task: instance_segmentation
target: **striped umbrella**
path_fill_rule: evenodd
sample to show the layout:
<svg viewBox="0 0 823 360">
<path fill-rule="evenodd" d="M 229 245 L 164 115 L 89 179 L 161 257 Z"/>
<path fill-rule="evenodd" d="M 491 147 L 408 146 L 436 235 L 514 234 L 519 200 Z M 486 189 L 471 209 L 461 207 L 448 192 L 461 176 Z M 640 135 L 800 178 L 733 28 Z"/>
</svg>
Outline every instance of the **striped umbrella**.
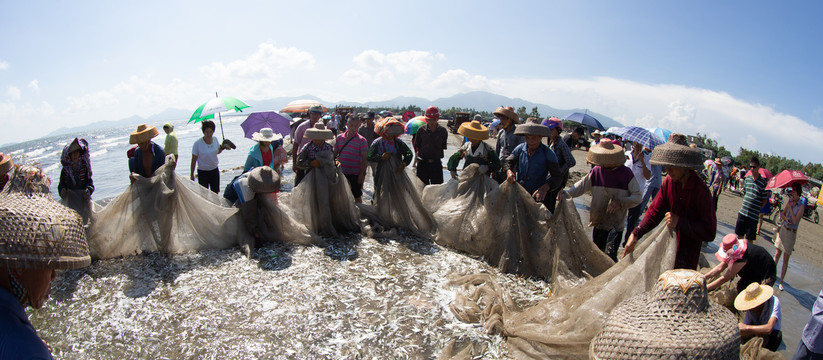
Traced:
<svg viewBox="0 0 823 360">
<path fill-rule="evenodd" d="M 663 140 L 656 135 L 645 129 L 640 127 L 633 126 L 629 126 L 622 129 L 622 138 L 625 140 L 642 144 L 646 148 L 652 149 L 655 147 L 664 143 Z"/>
<path fill-rule="evenodd" d="M 285 113 L 300 113 L 307 112 L 310 107 L 316 105 L 321 105 L 323 112 L 329 112 L 328 108 L 322 105 L 318 100 L 306 99 L 302 99 L 300 100 L 296 100 L 291 102 L 282 109 L 281 108 L 280 112 Z"/>
<path fill-rule="evenodd" d="M 420 127 L 426 126 L 426 120 L 425 116 L 418 116 L 413 118 L 408 121 L 405 127 L 405 133 L 412 135 L 416 134 Z"/>
</svg>

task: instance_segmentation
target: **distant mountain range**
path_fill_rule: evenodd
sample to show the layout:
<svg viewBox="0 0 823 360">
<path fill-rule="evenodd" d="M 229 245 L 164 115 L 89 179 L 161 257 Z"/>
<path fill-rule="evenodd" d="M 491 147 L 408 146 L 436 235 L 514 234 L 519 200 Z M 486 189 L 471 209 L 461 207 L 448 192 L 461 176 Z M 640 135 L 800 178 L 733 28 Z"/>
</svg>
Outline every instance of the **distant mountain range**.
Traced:
<svg viewBox="0 0 823 360">
<path fill-rule="evenodd" d="M 483 91 L 477 91 L 466 93 L 462 93 L 449 97 L 432 100 L 416 97 L 397 97 L 391 100 L 367 102 L 366 103 L 343 101 L 333 102 L 325 101 L 314 96 L 308 95 L 293 97 L 280 97 L 266 100 L 248 101 L 251 106 L 246 112 L 273 111 L 278 111 L 292 101 L 299 99 L 313 99 L 329 107 L 340 105 L 380 108 L 401 107 L 411 105 L 415 105 L 424 109 L 432 105 L 442 108 L 471 108 L 490 111 L 499 106 L 511 106 L 515 108 L 525 106 L 528 112 L 536 106 L 542 117 L 554 116 L 561 117 L 573 112 L 584 112 L 584 109 L 559 109 L 543 104 L 536 103 L 517 98 L 511 98 Z M 59 135 L 103 128 L 114 127 L 144 123 L 158 125 L 168 122 L 176 123 L 189 118 L 194 109 L 185 109 L 169 108 L 157 114 L 147 117 L 133 116 L 119 120 L 105 121 L 100 121 L 77 127 L 64 127 L 51 132 L 48 136 Z M 623 125 L 605 115 L 589 111 L 588 113 L 600 121 L 605 128 L 615 126 L 622 127 Z"/>
</svg>

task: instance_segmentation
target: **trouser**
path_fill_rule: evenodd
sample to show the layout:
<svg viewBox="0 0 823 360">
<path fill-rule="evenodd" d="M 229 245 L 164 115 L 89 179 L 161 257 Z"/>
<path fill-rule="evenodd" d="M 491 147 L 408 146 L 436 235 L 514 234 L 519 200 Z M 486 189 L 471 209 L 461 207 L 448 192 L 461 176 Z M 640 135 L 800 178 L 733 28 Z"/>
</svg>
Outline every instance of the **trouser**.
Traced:
<svg viewBox="0 0 823 360">
<path fill-rule="evenodd" d="M 306 175 L 306 172 L 307 171 L 298 169 L 298 170 L 295 171 L 295 185 L 293 186 L 297 187 L 298 185 Z"/>
<path fill-rule="evenodd" d="M 637 227 L 643 210 L 643 204 L 641 203 L 634 207 L 629 209 L 627 215 L 626 229 L 627 229 L 623 242 L 623 247 L 626 243 L 633 230 Z"/>
<path fill-rule="evenodd" d="M 735 227 L 735 233 L 738 237 L 746 239 L 752 241 L 756 240 L 756 234 L 757 230 L 758 218 L 751 218 L 738 214 L 738 218 Z"/>
<path fill-rule="evenodd" d="M 592 234 L 593 241 L 598 248 L 605 253 L 617 263 L 617 254 L 619 245 L 623 232 L 615 230 L 609 230 L 594 228 Z"/>
<path fill-rule="evenodd" d="M 799 342 L 798 347 L 794 355 L 793 360 L 823 360 L 823 354 L 819 353 L 812 352 L 801 339 Z"/>
<path fill-rule="evenodd" d="M 219 169 L 216 168 L 212 170 L 197 170 L 198 179 L 198 183 L 205 188 L 209 189 L 215 193 L 219 193 L 219 188 L 220 174 Z"/>
<path fill-rule="evenodd" d="M 443 175 L 442 164 L 439 159 L 434 160 L 426 159 L 421 159 L 418 161 L 416 175 L 425 185 L 436 184 L 443 184 Z"/>
</svg>

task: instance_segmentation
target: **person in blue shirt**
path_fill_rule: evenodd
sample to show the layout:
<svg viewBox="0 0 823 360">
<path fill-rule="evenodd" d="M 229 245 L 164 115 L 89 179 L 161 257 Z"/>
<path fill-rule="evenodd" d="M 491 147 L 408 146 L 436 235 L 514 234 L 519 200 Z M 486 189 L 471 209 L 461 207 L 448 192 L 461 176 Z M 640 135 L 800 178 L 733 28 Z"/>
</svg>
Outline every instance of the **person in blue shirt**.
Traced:
<svg viewBox="0 0 823 360">
<path fill-rule="evenodd" d="M 56 269 L 71 269 L 89 266 L 90 260 L 83 224 L 75 212 L 57 203 L 49 192 L 50 179 L 38 168 L 22 165 L 14 174 L 7 185 L 7 189 L 0 197 L 0 223 L 0 236 L 3 240 L 0 245 L 0 314 L 0 359 L 52 359 L 48 345 L 38 336 L 25 311 L 25 307 L 41 308 L 50 295 L 50 283 L 56 278 Z M 37 246 L 31 246 L 36 238 Z"/>
<path fill-rule="evenodd" d="M 507 173 L 507 181 L 511 183 L 518 182 L 537 201 L 549 207 L 548 203 L 556 200 L 547 196 L 549 192 L 559 189 L 562 180 L 562 176 L 556 154 L 546 145 L 542 143 L 542 138 L 550 135 L 549 128 L 537 123 L 527 123 L 516 127 L 515 135 L 523 135 L 526 142 L 518 145 L 507 159 L 509 166 Z"/>
<path fill-rule="evenodd" d="M 147 178 L 153 176 L 155 170 L 165 164 L 165 151 L 159 146 L 150 140 L 159 134 L 155 126 L 148 126 L 145 124 L 140 124 L 136 130 L 130 134 L 129 144 L 138 144 L 133 156 L 129 156 L 129 169 L 131 174 L 136 174 Z M 133 184 L 134 181 L 134 175 L 130 175 L 130 179 Z"/>
</svg>

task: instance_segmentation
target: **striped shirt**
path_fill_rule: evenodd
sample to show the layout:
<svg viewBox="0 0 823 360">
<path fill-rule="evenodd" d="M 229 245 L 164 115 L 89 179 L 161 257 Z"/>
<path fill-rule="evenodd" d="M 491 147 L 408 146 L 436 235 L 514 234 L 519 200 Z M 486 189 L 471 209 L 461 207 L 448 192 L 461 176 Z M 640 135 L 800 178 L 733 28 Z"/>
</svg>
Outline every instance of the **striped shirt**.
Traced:
<svg viewBox="0 0 823 360">
<path fill-rule="evenodd" d="M 362 156 L 368 152 L 368 147 L 367 140 L 362 136 L 356 133 L 353 138 L 349 139 L 346 136 L 347 132 L 336 137 L 334 148 L 334 152 L 338 154 L 338 159 L 341 164 L 341 168 L 344 174 L 355 175 L 359 175 L 361 171 L 361 165 Z"/>
<path fill-rule="evenodd" d="M 760 177 L 756 181 L 750 176 L 745 178 L 744 183 L 745 195 L 743 201 L 743 205 L 738 214 L 751 219 L 758 219 L 764 200 L 769 197 L 765 188 L 767 181 L 764 177 Z"/>
</svg>

